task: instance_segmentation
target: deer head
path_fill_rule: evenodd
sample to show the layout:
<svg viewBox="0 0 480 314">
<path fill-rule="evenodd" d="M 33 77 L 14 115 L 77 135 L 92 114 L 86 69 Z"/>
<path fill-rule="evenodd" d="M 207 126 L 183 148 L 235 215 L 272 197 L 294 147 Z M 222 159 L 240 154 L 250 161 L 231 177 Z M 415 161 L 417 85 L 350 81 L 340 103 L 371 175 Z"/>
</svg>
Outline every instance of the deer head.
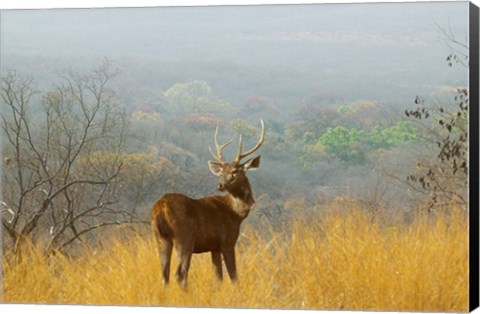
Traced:
<svg viewBox="0 0 480 314">
<path fill-rule="evenodd" d="M 246 190 L 250 191 L 250 185 L 246 176 L 246 171 L 258 168 L 260 164 L 260 156 L 253 157 L 243 162 L 241 160 L 252 154 L 260 148 L 264 141 L 265 137 L 265 129 L 263 120 L 260 120 L 261 126 L 261 135 L 259 140 L 253 148 L 243 154 L 242 149 L 242 136 L 240 135 L 237 153 L 235 159 L 230 163 L 226 161 L 222 154 L 223 149 L 233 141 L 232 139 L 221 145 L 218 142 L 218 126 L 216 129 L 214 138 L 216 149 L 216 153 L 209 147 L 210 152 L 216 161 L 208 161 L 209 167 L 212 173 L 220 178 L 217 188 L 220 191 L 226 191 L 234 195 L 244 195 Z"/>
</svg>

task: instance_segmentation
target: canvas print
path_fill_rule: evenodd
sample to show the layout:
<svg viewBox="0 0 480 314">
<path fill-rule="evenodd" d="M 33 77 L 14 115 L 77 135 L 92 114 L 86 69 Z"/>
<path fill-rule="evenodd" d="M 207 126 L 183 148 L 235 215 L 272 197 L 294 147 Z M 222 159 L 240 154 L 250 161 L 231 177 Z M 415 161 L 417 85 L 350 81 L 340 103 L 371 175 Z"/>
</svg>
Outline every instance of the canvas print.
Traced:
<svg viewBox="0 0 480 314">
<path fill-rule="evenodd" d="M 432 2 L 422 3 L 325 4 L 14 10 L 1 10 L 0 128 L 1 132 L 1 303 L 342 310 L 465 312 L 469 310 L 469 204 L 468 200 L 469 146 L 469 2 Z"/>
</svg>

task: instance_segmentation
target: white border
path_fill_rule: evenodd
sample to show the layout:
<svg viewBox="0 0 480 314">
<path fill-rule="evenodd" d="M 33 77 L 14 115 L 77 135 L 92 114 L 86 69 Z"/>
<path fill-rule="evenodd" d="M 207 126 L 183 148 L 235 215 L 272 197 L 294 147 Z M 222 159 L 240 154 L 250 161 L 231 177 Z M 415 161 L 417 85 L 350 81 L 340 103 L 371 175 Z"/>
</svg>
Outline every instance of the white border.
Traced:
<svg viewBox="0 0 480 314">
<path fill-rule="evenodd" d="M 319 0 L 302 1 L 296 0 L 233 0 L 229 1 L 223 0 L 198 0 L 194 1 L 190 0 L 139 0 L 135 1 L 131 0 L 41 0 L 37 1 L 29 0 L 0 0 L 0 9 L 34 9 L 57 8 L 104 8 L 127 7 L 146 7 L 169 6 L 198 6 L 221 5 L 258 5 L 281 4 L 300 4 L 323 3 L 378 3 L 401 2 L 450 2 L 454 1 L 461 2 L 467 2 L 463 0 L 407 0 L 403 1 L 395 0 Z M 480 0 L 472 0 L 479 7 Z"/>
</svg>

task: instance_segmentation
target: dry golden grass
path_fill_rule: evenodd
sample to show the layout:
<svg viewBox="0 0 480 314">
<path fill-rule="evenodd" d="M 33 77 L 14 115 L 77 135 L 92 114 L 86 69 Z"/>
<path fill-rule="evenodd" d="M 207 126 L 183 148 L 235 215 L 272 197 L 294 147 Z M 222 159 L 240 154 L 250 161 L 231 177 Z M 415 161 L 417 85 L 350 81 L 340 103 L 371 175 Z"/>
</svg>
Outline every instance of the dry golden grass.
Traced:
<svg viewBox="0 0 480 314">
<path fill-rule="evenodd" d="M 133 236 L 126 241 L 112 240 L 109 249 L 85 248 L 82 256 L 73 258 L 58 254 L 46 259 L 40 248 L 31 246 L 20 256 L 4 255 L 2 302 L 31 303 L 142 305 L 300 309 L 350 309 L 428 311 L 468 311 L 468 225 L 466 217 L 459 213 L 434 219 L 418 219 L 410 225 L 387 226 L 376 217 L 357 209 L 346 212 L 331 211 L 317 220 L 309 219 L 294 221 L 290 230 L 284 234 L 272 231 L 267 240 L 246 225 L 237 248 L 237 260 L 240 282 L 232 285 L 228 278 L 221 284 L 215 278 L 209 254 L 194 255 L 190 272 L 188 291 L 182 291 L 174 281 L 167 289 L 162 286 L 160 278 L 160 267 L 153 237 Z M 176 262 L 174 253 L 172 275 L 175 270 Z"/>
</svg>

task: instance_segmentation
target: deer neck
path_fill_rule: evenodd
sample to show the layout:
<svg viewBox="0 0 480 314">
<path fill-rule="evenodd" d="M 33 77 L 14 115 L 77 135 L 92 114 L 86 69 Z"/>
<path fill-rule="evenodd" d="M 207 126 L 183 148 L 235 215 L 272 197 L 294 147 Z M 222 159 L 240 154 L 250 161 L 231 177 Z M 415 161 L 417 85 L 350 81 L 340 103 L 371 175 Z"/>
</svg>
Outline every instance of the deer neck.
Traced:
<svg viewBox="0 0 480 314">
<path fill-rule="evenodd" d="M 251 186 L 247 180 L 246 183 L 240 187 L 235 189 L 228 192 L 227 197 L 231 207 L 239 216 L 241 219 L 245 219 L 248 215 L 252 206 L 255 202 L 251 188 Z"/>
</svg>

